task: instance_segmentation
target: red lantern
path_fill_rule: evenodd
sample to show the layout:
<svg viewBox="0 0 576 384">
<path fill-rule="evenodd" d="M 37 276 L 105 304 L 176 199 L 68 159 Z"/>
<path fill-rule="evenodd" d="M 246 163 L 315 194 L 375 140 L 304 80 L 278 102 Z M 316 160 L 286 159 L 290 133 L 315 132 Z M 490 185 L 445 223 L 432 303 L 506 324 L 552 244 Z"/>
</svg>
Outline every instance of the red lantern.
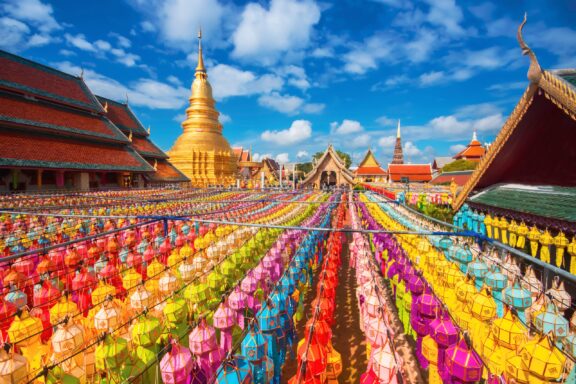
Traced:
<svg viewBox="0 0 576 384">
<path fill-rule="evenodd" d="M 313 318 L 308 320 L 305 326 L 305 334 L 310 336 L 310 331 L 313 325 L 312 341 L 313 340 L 322 345 L 327 345 L 330 340 L 332 336 L 332 331 L 328 324 L 325 320 L 318 319 L 315 322 Z"/>
<path fill-rule="evenodd" d="M 300 364 L 306 364 L 306 375 L 316 376 L 325 372 L 327 365 L 327 353 L 326 348 L 313 340 L 310 343 L 306 340 L 302 340 L 299 344 L 297 351 L 298 359 Z"/>
</svg>

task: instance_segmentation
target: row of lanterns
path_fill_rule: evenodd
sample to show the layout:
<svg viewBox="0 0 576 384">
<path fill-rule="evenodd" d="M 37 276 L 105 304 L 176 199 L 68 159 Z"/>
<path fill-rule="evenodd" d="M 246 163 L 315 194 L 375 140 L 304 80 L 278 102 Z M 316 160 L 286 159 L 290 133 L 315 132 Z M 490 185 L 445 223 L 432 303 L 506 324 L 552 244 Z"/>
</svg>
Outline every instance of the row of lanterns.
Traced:
<svg viewBox="0 0 576 384">
<path fill-rule="evenodd" d="M 179 262 L 175 262 L 172 269 L 167 269 L 164 276 L 157 279 L 156 283 L 161 296 L 157 298 L 151 299 L 149 286 L 154 286 L 155 284 L 148 284 L 156 279 L 148 279 L 145 286 L 140 285 L 136 286 L 137 291 L 131 295 L 130 300 L 131 305 L 135 304 L 141 308 L 154 306 L 160 315 L 164 316 L 171 334 L 176 333 L 186 328 L 185 326 L 179 328 L 182 317 L 186 319 L 186 299 L 166 296 L 173 292 L 180 286 L 178 275 L 183 279 L 185 274 L 177 270 L 172 270 Z M 9 329 L 8 334 L 13 335 L 12 339 L 23 340 L 16 345 L 22 352 L 24 348 L 35 346 L 23 354 L 37 360 L 38 356 L 45 352 L 46 346 L 38 343 L 38 337 L 31 335 L 35 335 L 42 331 L 43 327 L 38 318 L 28 315 L 25 310 L 21 317 L 17 317 Z M 84 324 L 86 328 L 94 328 L 104 330 L 113 329 L 117 326 L 123 324 L 127 312 L 124 308 L 124 303 L 118 298 L 110 300 L 104 300 L 104 304 L 98 308 L 91 310 L 87 319 Z M 105 356 L 109 351 L 124 350 L 123 345 L 127 344 L 125 338 L 121 338 L 114 335 L 108 335 L 104 342 L 105 347 L 96 350 Z M 302 210 L 293 210 L 288 205 L 283 208 L 273 213 L 279 218 L 290 214 L 293 218 L 287 221 L 288 224 L 297 224 L 307 213 Z M 62 334 L 66 336 L 74 335 L 73 340 L 79 341 L 84 335 L 85 330 L 79 332 L 78 329 L 82 329 L 80 324 L 76 324 L 74 321 L 70 321 L 62 325 Z M 94 299 L 94 296 L 114 296 L 116 292 L 116 288 L 112 285 L 105 283 L 101 283 L 91 292 L 92 300 L 99 303 L 101 299 Z M 58 320 L 67 316 L 74 318 L 78 312 L 76 304 L 69 297 L 61 302 L 64 314 L 57 318 Z M 209 288 L 219 289 L 227 284 L 222 284 L 222 278 L 209 278 L 215 276 L 212 272 L 205 280 L 202 284 L 207 284 Z M 106 371 L 111 373 L 120 374 L 114 369 L 114 364 L 106 359 L 98 359 L 98 353 L 96 353 L 96 360 L 104 363 L 95 365 L 99 370 L 105 366 L 113 368 Z M 81 370 L 81 364 L 75 365 L 69 363 L 69 367 L 63 366 L 66 374 L 74 376 L 79 374 Z M 56 332 L 52 337 L 52 346 L 54 349 L 54 357 L 57 362 L 58 357 L 55 345 L 58 341 Z M 147 324 L 138 328 L 143 330 L 158 329 L 154 325 Z M 231 232 L 227 231 L 227 244 L 234 244 L 234 241 L 229 241 L 236 231 Z M 262 249 L 253 249 L 243 254 L 262 254 Z M 132 368 L 136 369 L 139 367 L 126 368 L 131 365 L 129 364 L 123 369 L 128 373 L 132 372 Z M 159 269 L 164 269 L 167 267 L 156 261 Z M 312 212 L 314 207 L 309 205 L 306 211 Z M 209 253 L 205 251 L 212 248 L 212 246 L 205 248 L 201 254 Z M 159 305 L 157 301 L 163 297 L 165 301 Z M 31 365 L 40 366 L 40 360 L 35 364 L 30 360 Z M 154 269 L 154 262 L 145 269 Z M 269 243 L 269 239 L 264 238 L 262 244 Z M 87 291 L 92 290 L 93 286 L 85 286 Z M 51 315 L 56 305 L 50 309 L 49 315 Z M 156 273 L 148 273 L 149 276 L 156 276 Z M 256 242 L 247 242 L 248 245 L 258 243 Z M 67 354 L 74 353 L 69 348 Z M 242 254 L 243 247 L 237 252 Z M 237 257 L 237 261 L 241 261 L 242 257 Z M 155 355 L 152 353 L 148 353 L 148 357 Z M 147 332 L 151 335 L 156 334 L 153 332 Z M 106 346 L 113 345 L 111 349 Z M 272 231 L 260 231 L 263 233 Z M 181 258 L 180 262 L 184 260 L 186 258 Z M 152 341 L 155 338 L 150 336 Z M 226 271 L 222 270 L 220 272 L 224 273 Z M 144 276 L 140 276 L 141 281 Z M 179 252 L 177 256 L 181 256 Z M 192 293 L 190 297 L 194 297 Z M 120 333 L 124 333 L 121 329 Z M 82 345 L 82 341 L 78 344 Z"/>
<path fill-rule="evenodd" d="M 431 237 L 431 245 L 426 238 L 416 235 L 399 235 L 394 238 L 381 238 L 379 242 L 387 257 L 382 266 L 395 286 L 398 305 L 410 297 L 411 302 L 410 325 L 417 335 L 419 356 L 423 365 L 429 362 L 437 380 L 446 380 L 454 372 L 449 352 L 455 344 L 460 352 L 467 349 L 468 362 L 465 375 L 459 378 L 475 382 L 480 380 L 482 376 L 492 381 L 502 379 L 523 383 L 565 379 L 567 364 L 566 356 L 555 346 L 555 341 L 562 340 L 568 327 L 567 321 L 557 314 L 554 303 L 549 303 L 548 308 L 532 314 L 533 322 L 541 334 L 530 339 L 525 324 L 505 306 L 502 315 L 498 315 L 498 306 L 489 288 L 495 289 L 498 281 L 505 305 L 514 308 L 519 314 L 532 304 L 531 292 L 522 287 L 516 277 L 513 285 L 506 287 L 508 280 L 505 275 L 490 274 L 490 268 L 484 265 L 482 275 L 477 268 L 489 260 L 473 261 L 468 249 L 453 245 L 449 238 Z M 372 205 L 364 210 L 370 211 L 370 222 L 382 223 L 387 230 L 422 230 L 418 226 L 406 220 L 387 204 Z M 443 324 L 440 339 L 434 332 L 437 320 Z M 468 331 L 471 341 L 460 337 L 460 329 Z M 467 279 L 463 269 L 472 277 Z M 450 337 L 446 336 L 445 331 L 450 331 Z M 453 356 L 463 355 L 458 351 Z M 428 336 L 437 344 L 432 343 Z"/>
</svg>

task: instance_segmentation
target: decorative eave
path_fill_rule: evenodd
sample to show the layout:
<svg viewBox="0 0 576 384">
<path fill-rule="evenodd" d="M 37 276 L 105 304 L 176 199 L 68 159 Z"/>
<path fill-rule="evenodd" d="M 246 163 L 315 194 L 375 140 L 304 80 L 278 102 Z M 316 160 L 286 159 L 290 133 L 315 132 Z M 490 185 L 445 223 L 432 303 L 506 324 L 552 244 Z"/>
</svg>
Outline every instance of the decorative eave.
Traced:
<svg viewBox="0 0 576 384">
<path fill-rule="evenodd" d="M 479 163 L 475 171 L 454 200 L 453 207 L 455 211 L 459 210 L 478 183 L 490 165 L 494 160 L 506 142 L 515 130 L 532 103 L 536 93 L 544 92 L 545 97 L 572 119 L 576 121 L 576 92 L 570 85 L 556 74 L 550 71 L 542 70 L 535 55 L 524 41 L 522 34 L 522 30 L 526 22 L 526 15 L 518 30 L 517 37 L 524 56 L 530 56 L 530 66 L 527 76 L 530 82 L 523 95 L 497 136 L 495 140 Z"/>
<path fill-rule="evenodd" d="M 327 157 L 329 155 L 334 159 L 336 163 L 342 171 L 342 175 L 350 184 L 354 184 L 354 175 L 350 170 L 346 168 L 345 164 L 343 161 L 334 149 L 331 143 L 324 153 L 322 157 L 316 162 L 316 166 L 309 172 L 301 182 L 303 184 L 308 182 L 317 173 L 318 169 Z"/>
</svg>

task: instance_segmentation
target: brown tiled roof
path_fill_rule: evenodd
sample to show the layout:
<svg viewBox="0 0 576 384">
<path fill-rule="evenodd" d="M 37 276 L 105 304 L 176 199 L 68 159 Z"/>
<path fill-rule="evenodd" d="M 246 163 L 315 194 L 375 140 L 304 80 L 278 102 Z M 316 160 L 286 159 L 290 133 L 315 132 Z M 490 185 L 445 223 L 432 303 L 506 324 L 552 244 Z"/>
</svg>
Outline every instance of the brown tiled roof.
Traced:
<svg viewBox="0 0 576 384">
<path fill-rule="evenodd" d="M 97 96 L 98 99 L 102 106 L 108 105 L 108 111 L 106 115 L 114 124 L 124 132 L 128 134 L 131 130 L 135 134 L 142 136 L 143 135 L 148 136 L 148 132 L 143 126 L 127 104 L 123 104 L 113 100 L 105 98 L 101 96 Z"/>
<path fill-rule="evenodd" d="M 426 182 L 432 180 L 432 172 L 430 164 L 389 164 L 388 171 L 390 178 L 393 182 L 401 182 L 403 177 L 407 177 L 411 181 L 422 181 Z"/>
<path fill-rule="evenodd" d="M 149 179 L 156 182 L 186 182 L 190 180 L 170 163 L 165 160 L 159 160 L 156 164 L 157 171 L 150 175 L 149 174 Z"/>
<path fill-rule="evenodd" d="M 78 111 L 48 103 L 0 94 L 0 122 L 9 125 L 24 126 L 42 130 L 47 130 L 68 136 L 77 135 L 96 137 L 101 139 L 127 142 L 127 140 L 115 126 L 109 123 L 106 119 L 101 116 Z"/>
<path fill-rule="evenodd" d="M 84 82 L 81 78 L 70 75 L 49 67 L 39 64 L 9 53 L 5 51 L 0 50 L 0 88 L 21 94 L 32 96 L 39 99 L 45 99 L 80 108 L 99 112 L 103 112 L 102 108 Z"/>
<path fill-rule="evenodd" d="M 143 137 L 133 136 L 132 139 L 132 144 L 138 153 L 145 157 L 168 158 L 168 156 L 151 142 L 147 137 Z"/>
<path fill-rule="evenodd" d="M 68 139 L 46 135 L 33 134 L 8 130 L 0 130 L 0 166 L 9 167 L 29 167 L 118 171 L 153 171 L 152 167 L 130 147 L 125 145 L 116 145 Z"/>
<path fill-rule="evenodd" d="M 469 171 L 465 171 L 445 172 L 438 175 L 431 180 L 430 183 L 438 185 L 441 184 L 449 184 L 453 181 L 459 186 L 463 186 L 470 178 L 474 170 Z"/>
</svg>

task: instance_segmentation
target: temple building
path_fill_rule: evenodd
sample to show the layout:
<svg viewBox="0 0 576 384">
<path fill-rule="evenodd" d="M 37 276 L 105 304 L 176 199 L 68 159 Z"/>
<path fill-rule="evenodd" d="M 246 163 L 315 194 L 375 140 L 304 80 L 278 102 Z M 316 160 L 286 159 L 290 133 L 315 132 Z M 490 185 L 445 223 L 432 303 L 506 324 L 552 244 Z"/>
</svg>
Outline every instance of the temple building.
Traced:
<svg viewBox="0 0 576 384">
<path fill-rule="evenodd" d="M 457 196 L 453 205 L 455 210 L 461 211 L 457 214 L 471 225 L 480 217 L 489 236 L 537 255 L 543 260 L 567 268 L 567 260 L 556 258 L 562 253 L 556 253 L 548 247 L 555 245 L 563 250 L 567 244 L 563 239 L 576 237 L 576 152 L 573 147 L 576 142 L 576 69 L 562 70 L 542 70 L 534 53 L 522 39 L 522 29 L 526 21 L 525 19 L 518 31 L 518 39 L 524 55 L 528 55 L 530 59 L 528 74 L 529 83 L 523 95 L 471 177 Z M 531 241 L 509 243 L 512 238 L 506 234 L 514 234 L 514 239 L 520 236 L 520 226 L 530 229 Z M 571 270 L 576 271 L 576 262 L 570 262 Z"/>
<path fill-rule="evenodd" d="M 476 131 L 474 131 L 472 139 L 468 146 L 453 157 L 453 159 L 458 160 L 465 160 L 475 162 L 479 162 L 484 155 L 486 150 L 482 144 L 478 141 Z"/>
<path fill-rule="evenodd" d="M 381 167 L 379 163 L 376 159 L 370 148 L 358 167 L 354 172 L 354 177 L 356 182 L 385 182 L 387 177 L 387 172 L 383 169 Z"/>
<path fill-rule="evenodd" d="M 305 177 L 299 185 L 304 188 L 309 188 L 320 189 L 325 187 L 348 186 L 354 186 L 354 174 L 346 166 L 344 160 L 341 159 L 331 144 L 329 146 L 321 158 L 316 161 L 313 168 Z"/>
<path fill-rule="evenodd" d="M 413 182 L 422 183 L 430 182 L 432 179 L 432 169 L 431 164 L 394 164 L 392 163 L 388 165 L 388 178 L 389 182 L 415 183 Z"/>
<path fill-rule="evenodd" d="M 97 98 L 104 109 L 109 120 L 127 136 L 136 152 L 142 157 L 154 168 L 155 172 L 143 175 L 146 186 L 180 183 L 186 183 L 190 180 L 171 164 L 168 160 L 168 156 L 150 140 L 150 127 L 147 131 L 130 108 L 127 102 L 121 103 L 99 96 Z"/>
<path fill-rule="evenodd" d="M 400 121 L 399 119 L 397 129 L 397 133 L 395 145 L 393 156 L 393 159 L 391 164 L 402 164 L 404 163 L 402 146 L 401 139 L 401 134 Z"/>
<path fill-rule="evenodd" d="M 179 136 L 168 153 L 173 164 L 185 175 L 191 180 L 191 185 L 195 187 L 202 187 L 213 185 L 231 186 L 236 184 L 238 176 L 237 159 L 230 145 L 222 134 L 222 126 L 218 119 L 219 113 L 215 108 L 215 103 L 203 60 L 201 40 L 201 33 L 199 33 L 198 63 L 189 100 L 190 104 L 186 111 L 186 119 L 182 124 L 184 133 Z"/>
<path fill-rule="evenodd" d="M 145 186 L 145 176 L 155 173 L 154 167 L 135 150 L 130 140 L 107 116 L 107 112 L 82 79 L 0 50 L 0 192 L 45 190 L 66 188 L 75 189 Z"/>
<path fill-rule="evenodd" d="M 464 186 L 471 176 L 474 170 L 462 170 L 464 171 L 459 171 L 443 172 L 436 175 L 434 177 L 430 182 L 430 184 L 437 185 L 449 185 L 453 182 L 460 187 Z"/>
</svg>

